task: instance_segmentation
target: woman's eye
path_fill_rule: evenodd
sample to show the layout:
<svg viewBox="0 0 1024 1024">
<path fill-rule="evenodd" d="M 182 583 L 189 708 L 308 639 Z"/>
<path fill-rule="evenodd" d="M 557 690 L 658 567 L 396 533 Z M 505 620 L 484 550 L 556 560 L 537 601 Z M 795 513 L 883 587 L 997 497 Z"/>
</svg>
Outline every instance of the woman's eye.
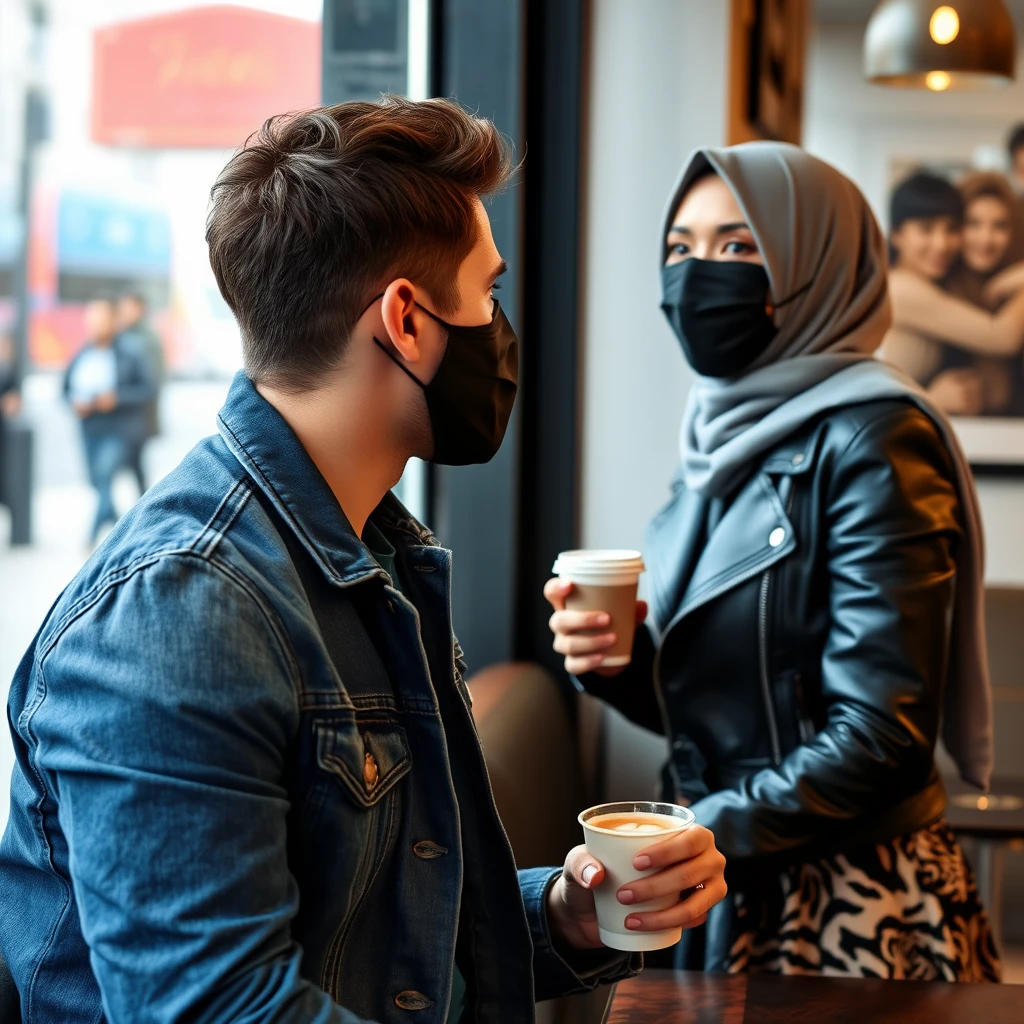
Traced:
<svg viewBox="0 0 1024 1024">
<path fill-rule="evenodd" d="M 753 252 L 753 247 L 745 243 L 737 241 L 729 241 L 725 247 L 725 251 L 732 255 L 745 255 Z"/>
<path fill-rule="evenodd" d="M 684 255 L 688 254 L 690 250 L 688 245 L 684 243 L 677 243 L 674 245 L 670 246 L 670 254 L 677 255 Z"/>
<path fill-rule="evenodd" d="M 496 282 L 492 284 L 492 291 L 496 290 L 500 290 L 502 286 L 500 282 Z"/>
</svg>

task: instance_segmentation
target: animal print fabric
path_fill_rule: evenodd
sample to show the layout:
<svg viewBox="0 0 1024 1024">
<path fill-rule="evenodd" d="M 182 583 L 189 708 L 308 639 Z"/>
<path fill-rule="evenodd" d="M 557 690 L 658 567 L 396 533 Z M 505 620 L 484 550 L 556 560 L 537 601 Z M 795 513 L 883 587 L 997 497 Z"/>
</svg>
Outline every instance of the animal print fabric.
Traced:
<svg viewBox="0 0 1024 1024">
<path fill-rule="evenodd" d="M 1001 980 L 1001 965 L 988 920 L 977 893 L 972 873 L 946 821 L 859 852 L 793 866 L 736 895 L 737 921 L 727 969 L 731 972 L 758 972 L 968 982 Z"/>
</svg>

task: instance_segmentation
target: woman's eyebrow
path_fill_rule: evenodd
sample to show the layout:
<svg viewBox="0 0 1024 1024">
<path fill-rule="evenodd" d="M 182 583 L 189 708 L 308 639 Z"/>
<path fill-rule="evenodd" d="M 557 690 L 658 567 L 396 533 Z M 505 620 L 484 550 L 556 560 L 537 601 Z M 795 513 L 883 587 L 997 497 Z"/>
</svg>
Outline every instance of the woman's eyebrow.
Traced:
<svg viewBox="0 0 1024 1024">
<path fill-rule="evenodd" d="M 746 222 L 734 222 L 720 225 L 716 227 L 715 233 L 719 235 L 731 233 L 740 230 L 751 230 L 749 226 Z M 693 230 L 684 225 L 673 225 L 669 230 L 669 234 L 693 235 Z"/>
</svg>

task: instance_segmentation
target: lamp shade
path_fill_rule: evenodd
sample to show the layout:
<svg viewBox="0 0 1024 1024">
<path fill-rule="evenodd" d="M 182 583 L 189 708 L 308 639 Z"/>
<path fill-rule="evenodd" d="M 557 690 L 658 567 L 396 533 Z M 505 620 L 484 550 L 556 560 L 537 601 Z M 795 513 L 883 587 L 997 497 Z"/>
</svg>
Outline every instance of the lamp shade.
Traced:
<svg viewBox="0 0 1024 1024">
<path fill-rule="evenodd" d="M 1001 0 L 883 0 L 875 8 L 869 20 L 864 41 L 864 66 L 867 79 L 877 84 L 942 91 L 947 88 L 975 88 L 1008 83 L 1015 77 L 1016 36 L 1013 20 Z"/>
</svg>

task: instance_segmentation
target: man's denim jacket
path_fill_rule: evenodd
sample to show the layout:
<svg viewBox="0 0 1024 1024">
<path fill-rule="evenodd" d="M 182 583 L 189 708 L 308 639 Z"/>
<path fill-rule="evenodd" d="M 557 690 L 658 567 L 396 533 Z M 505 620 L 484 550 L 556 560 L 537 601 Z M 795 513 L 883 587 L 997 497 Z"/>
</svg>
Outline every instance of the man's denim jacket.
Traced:
<svg viewBox="0 0 1024 1024">
<path fill-rule="evenodd" d="M 456 955 L 467 984 L 466 1022 L 532 1021 L 534 1000 L 594 986 L 629 969 L 620 957 L 580 955 L 570 965 L 552 948 L 543 906 L 557 869 L 517 871 L 492 799 L 450 620 L 451 556 L 389 495 L 372 518 L 396 549 L 400 592 L 352 531 L 331 492 L 287 424 L 244 375 L 237 375 L 219 420 L 219 435 L 205 440 L 125 518 L 59 598 L 18 669 L 7 706 L 16 752 L 9 823 L 0 846 L 0 947 L 16 980 L 27 1024 L 119 1022 L 445 1022 Z"/>
</svg>

